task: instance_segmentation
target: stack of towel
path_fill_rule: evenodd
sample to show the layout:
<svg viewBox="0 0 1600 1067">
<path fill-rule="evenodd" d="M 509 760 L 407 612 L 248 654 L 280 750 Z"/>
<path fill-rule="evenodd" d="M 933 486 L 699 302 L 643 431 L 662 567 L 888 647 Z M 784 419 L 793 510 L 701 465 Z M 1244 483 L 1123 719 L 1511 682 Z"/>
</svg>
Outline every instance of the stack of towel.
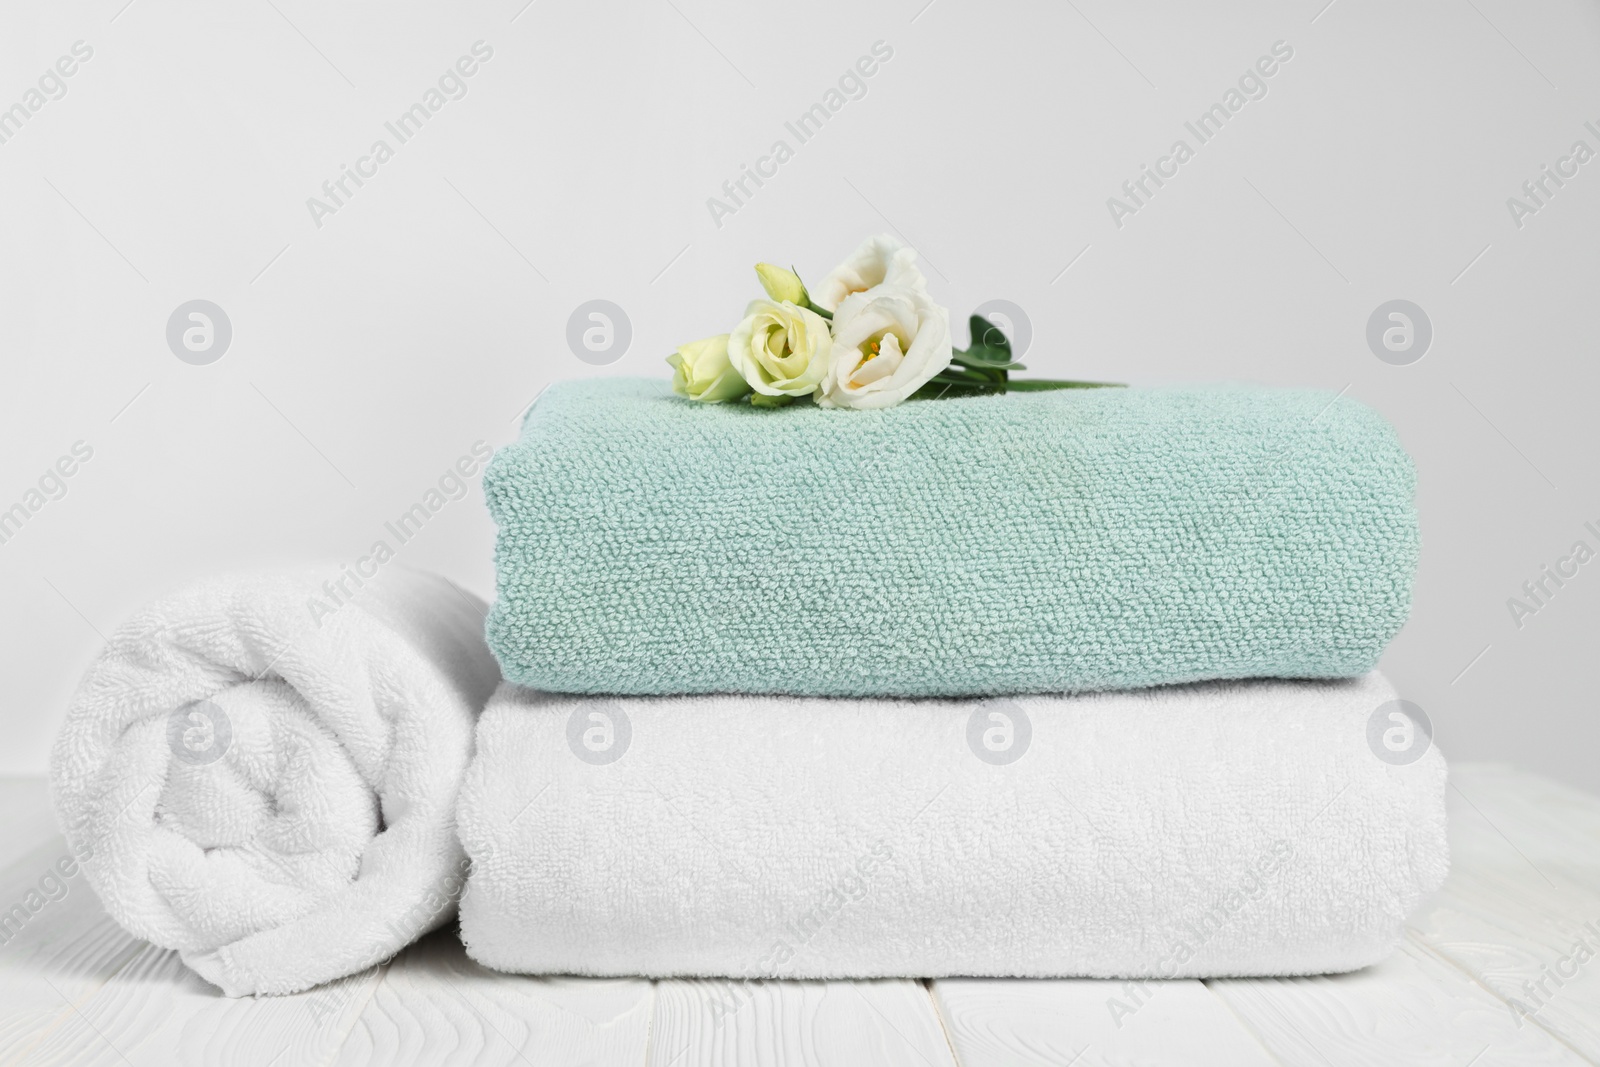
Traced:
<svg viewBox="0 0 1600 1067">
<path fill-rule="evenodd" d="M 911 403 L 876 412 L 690 404 L 655 382 L 612 380 L 551 387 L 484 475 L 498 534 L 493 611 L 444 580 L 387 564 L 381 574 L 301 571 L 216 578 L 161 600 L 123 625 L 78 688 L 52 757 L 53 796 L 70 845 L 111 916 L 231 994 L 294 992 L 371 966 L 457 914 L 469 953 L 489 966 L 515 972 L 742 977 L 1278 975 L 1352 970 L 1392 949 L 1409 911 L 1445 876 L 1444 763 L 1373 666 L 1406 617 L 1418 545 L 1411 465 L 1383 420 L 1351 399 L 1258 389 L 1085 390 Z"/>
<path fill-rule="evenodd" d="M 1320 393 L 1240 389 L 1067 391 L 919 403 L 869 412 L 689 405 L 652 382 L 615 380 L 552 386 L 484 475 L 499 533 L 489 640 L 508 680 L 488 705 L 461 797 L 457 825 L 473 867 L 460 915 L 468 952 L 490 966 L 515 972 L 760 978 L 910 976 L 1193 976 L 1321 973 L 1363 967 L 1393 948 L 1409 912 L 1445 875 L 1444 762 L 1422 739 L 1400 759 L 1371 739 L 1411 722 L 1373 666 L 1406 617 L 1418 545 L 1411 465 L 1387 423 L 1357 402 Z"/>
</svg>

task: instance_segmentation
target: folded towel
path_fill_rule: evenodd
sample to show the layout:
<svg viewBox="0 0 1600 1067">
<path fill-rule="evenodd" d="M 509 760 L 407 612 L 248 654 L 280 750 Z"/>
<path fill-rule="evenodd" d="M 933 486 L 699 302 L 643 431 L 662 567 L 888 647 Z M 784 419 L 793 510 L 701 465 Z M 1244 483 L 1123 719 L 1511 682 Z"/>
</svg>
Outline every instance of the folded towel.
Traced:
<svg viewBox="0 0 1600 1067">
<path fill-rule="evenodd" d="M 131 933 L 180 952 L 185 963 L 229 995 L 293 992 L 365 969 L 452 917 L 466 865 L 452 828 L 455 799 L 470 753 L 474 720 L 499 678 L 481 635 L 485 606 L 444 579 L 391 566 L 351 597 L 328 595 L 321 574 L 276 573 L 205 581 L 144 609 L 119 629 L 77 690 L 53 753 L 51 775 L 57 814 L 108 914 Z"/>
<path fill-rule="evenodd" d="M 617 379 L 555 384 L 526 416 L 520 440 L 497 452 L 483 480 L 499 530 L 489 640 L 509 680 L 545 691 L 648 694 L 739 691 L 851 696 L 912 696 L 1074 691 L 1248 676 L 1346 677 L 1370 670 L 1407 615 L 1418 544 L 1411 464 L 1385 420 L 1353 400 L 1312 392 L 1235 388 L 1173 390 L 1097 389 L 908 403 L 882 412 L 694 404 L 672 396 L 665 383 Z"/>
<path fill-rule="evenodd" d="M 477 753 L 462 789 L 458 825 L 472 865 L 460 912 L 467 952 L 491 968 L 525 973 L 766 978 L 993 976 L 1152 977 L 1303 974 L 1345 971 L 1379 961 L 1400 939 L 1407 914 L 1442 881 L 1447 866 L 1444 760 L 1419 732 L 1402 758 L 1368 733 L 1404 749 L 1405 720 L 1391 719 L 1393 691 L 1379 675 L 1344 681 L 1221 683 L 1079 696 L 977 701 L 868 701 L 732 696 L 637 698 L 560 697 L 503 685 L 480 721 Z"/>
</svg>

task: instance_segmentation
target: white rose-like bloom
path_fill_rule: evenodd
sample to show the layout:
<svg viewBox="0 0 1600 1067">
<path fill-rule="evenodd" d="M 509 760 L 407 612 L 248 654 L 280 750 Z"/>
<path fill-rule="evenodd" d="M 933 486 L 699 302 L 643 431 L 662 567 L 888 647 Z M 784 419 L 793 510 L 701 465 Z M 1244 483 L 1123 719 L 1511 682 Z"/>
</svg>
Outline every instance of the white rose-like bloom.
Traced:
<svg viewBox="0 0 1600 1067">
<path fill-rule="evenodd" d="M 819 406 L 863 409 L 888 407 L 900 403 L 950 364 L 953 352 L 947 309 L 934 304 L 925 293 L 913 289 L 882 285 L 847 298 L 835 314 L 832 366 L 814 396 Z"/>
<path fill-rule="evenodd" d="M 866 239 L 849 258 L 824 277 L 811 296 L 814 304 L 835 313 L 847 297 L 884 285 L 909 289 L 926 295 L 926 280 L 916 265 L 916 252 L 889 235 L 879 235 Z"/>
<path fill-rule="evenodd" d="M 767 396 L 802 396 L 813 392 L 828 372 L 832 345 L 828 322 L 814 312 L 789 302 L 758 299 L 748 305 L 745 317 L 729 336 L 727 350 L 730 363 L 752 389 Z"/>
</svg>

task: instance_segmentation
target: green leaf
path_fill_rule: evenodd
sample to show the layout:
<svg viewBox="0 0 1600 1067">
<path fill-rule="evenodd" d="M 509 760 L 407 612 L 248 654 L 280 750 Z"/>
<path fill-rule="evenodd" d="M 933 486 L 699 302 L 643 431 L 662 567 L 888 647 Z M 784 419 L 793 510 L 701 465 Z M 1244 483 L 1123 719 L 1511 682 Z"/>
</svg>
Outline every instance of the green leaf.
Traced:
<svg viewBox="0 0 1600 1067">
<path fill-rule="evenodd" d="M 1025 369 L 1025 365 L 1019 362 L 1003 363 L 993 363 L 986 360 L 972 358 L 963 353 L 957 353 L 952 355 L 952 366 L 976 372 L 999 372 Z"/>
<path fill-rule="evenodd" d="M 970 368 L 952 364 L 939 373 L 948 380 L 959 383 L 984 384 L 999 384 L 1005 381 L 1006 375 L 1004 370 L 991 370 L 980 368 Z"/>
<path fill-rule="evenodd" d="M 1013 362 L 1010 342 L 1004 332 L 980 315 L 975 314 L 969 317 L 969 328 L 971 336 L 970 347 L 962 354 L 969 359 L 1001 364 L 1008 364 Z"/>
<path fill-rule="evenodd" d="M 974 314 L 969 317 L 969 330 L 971 334 L 973 347 L 982 347 L 1002 350 L 1009 355 L 1011 349 L 1010 342 L 1004 331 L 995 326 L 981 315 Z"/>
<path fill-rule="evenodd" d="M 1024 369 L 1023 365 L 1012 357 L 1010 342 L 1002 331 L 980 315 L 972 315 L 969 320 L 972 342 L 966 350 L 954 349 L 950 366 L 932 381 L 938 382 L 941 390 L 978 390 L 993 391 L 1004 387 L 1010 371 Z"/>
<path fill-rule="evenodd" d="M 1011 392 L 1039 392 L 1072 389 L 1122 387 L 1122 383 L 1040 379 L 1012 380 L 1008 372 L 1026 370 L 1025 366 L 1014 359 L 1010 342 L 1005 333 L 982 316 L 974 314 L 968 319 L 972 340 L 967 350 L 953 350 L 951 364 L 915 392 L 913 399 L 990 395 Z"/>
</svg>

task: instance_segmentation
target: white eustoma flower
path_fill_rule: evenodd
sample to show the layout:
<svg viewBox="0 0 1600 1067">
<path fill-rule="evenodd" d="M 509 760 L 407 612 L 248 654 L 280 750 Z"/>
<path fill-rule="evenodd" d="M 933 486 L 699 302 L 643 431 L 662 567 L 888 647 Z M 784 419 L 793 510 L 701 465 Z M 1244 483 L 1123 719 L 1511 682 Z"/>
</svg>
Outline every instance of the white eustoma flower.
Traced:
<svg viewBox="0 0 1600 1067">
<path fill-rule="evenodd" d="M 884 284 L 847 297 L 835 312 L 832 364 L 813 397 L 820 406 L 863 409 L 888 407 L 900 403 L 950 364 L 953 351 L 947 309 L 934 304 L 921 290 Z"/>
<path fill-rule="evenodd" d="M 745 317 L 728 337 L 728 357 L 733 367 L 752 389 L 766 396 L 802 396 L 813 392 L 826 375 L 829 367 L 832 347 L 828 322 L 816 313 L 789 302 L 758 299 L 748 305 Z"/>
<path fill-rule="evenodd" d="M 907 289 L 926 295 L 926 280 L 916 265 L 916 252 L 889 235 L 879 235 L 866 239 L 848 259 L 826 275 L 810 296 L 814 304 L 835 313 L 847 297 L 885 285 Z"/>
</svg>

